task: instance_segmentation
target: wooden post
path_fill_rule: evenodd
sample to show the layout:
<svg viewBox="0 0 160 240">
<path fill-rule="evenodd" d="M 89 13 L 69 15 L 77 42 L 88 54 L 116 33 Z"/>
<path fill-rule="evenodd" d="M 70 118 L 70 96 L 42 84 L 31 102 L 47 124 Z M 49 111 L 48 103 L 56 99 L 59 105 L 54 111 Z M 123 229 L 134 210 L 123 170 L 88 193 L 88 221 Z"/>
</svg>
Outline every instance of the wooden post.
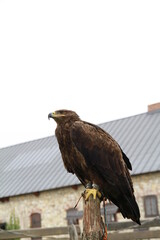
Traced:
<svg viewBox="0 0 160 240">
<path fill-rule="evenodd" d="M 82 239 L 85 240 L 102 240 L 103 232 L 103 225 L 100 210 L 100 202 L 99 198 L 96 198 L 96 200 L 93 199 L 93 195 L 90 195 L 89 199 L 86 202 L 84 198 L 83 199 L 83 234 Z"/>
</svg>

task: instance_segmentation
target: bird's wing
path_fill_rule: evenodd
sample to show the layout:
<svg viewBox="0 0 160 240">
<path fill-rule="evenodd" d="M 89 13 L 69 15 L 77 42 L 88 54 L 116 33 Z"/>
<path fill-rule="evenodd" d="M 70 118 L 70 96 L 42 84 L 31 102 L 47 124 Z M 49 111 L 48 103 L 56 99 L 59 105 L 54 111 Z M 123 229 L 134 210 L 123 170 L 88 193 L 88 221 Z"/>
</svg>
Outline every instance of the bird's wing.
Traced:
<svg viewBox="0 0 160 240">
<path fill-rule="evenodd" d="M 124 152 L 123 152 L 121 148 L 120 148 L 122 153 L 123 159 L 125 162 L 129 170 L 132 170 L 132 166 L 128 158 Z M 119 145 L 119 147 L 120 147 L 120 146 Z"/>
<path fill-rule="evenodd" d="M 119 186 L 119 179 L 121 182 L 121 187 L 124 189 L 126 185 L 133 193 L 133 187 L 132 182 L 130 178 L 130 175 L 127 169 L 127 163 L 123 158 L 124 156 L 122 151 L 117 142 L 107 133 L 99 127 L 95 125 L 82 121 L 76 121 L 73 125 L 71 131 L 71 138 L 73 142 L 78 150 L 84 157 L 88 166 L 94 167 L 104 179 L 114 185 L 114 180 Z"/>
<path fill-rule="evenodd" d="M 96 175 L 101 186 L 100 187 L 105 197 L 109 198 L 112 202 L 118 206 L 120 210 L 124 217 L 130 218 L 134 221 L 140 224 L 140 214 L 138 206 L 135 199 L 134 194 L 133 186 L 130 174 L 127 167 L 128 165 L 128 161 L 125 157 L 121 149 L 116 141 L 107 133 L 103 130 L 97 126 L 82 121 L 78 121 L 73 124 L 70 132 L 71 138 L 78 151 L 83 155 L 87 165 L 89 169 L 93 169 L 93 173 L 92 177 L 94 181 Z M 84 173 L 87 175 L 87 172 Z"/>
</svg>

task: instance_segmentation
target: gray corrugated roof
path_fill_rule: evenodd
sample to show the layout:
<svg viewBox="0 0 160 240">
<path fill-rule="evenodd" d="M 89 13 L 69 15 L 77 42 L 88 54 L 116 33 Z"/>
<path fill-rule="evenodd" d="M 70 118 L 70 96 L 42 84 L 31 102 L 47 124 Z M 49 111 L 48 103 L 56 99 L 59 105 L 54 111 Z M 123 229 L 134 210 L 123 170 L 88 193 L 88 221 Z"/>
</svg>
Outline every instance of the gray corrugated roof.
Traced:
<svg viewBox="0 0 160 240">
<path fill-rule="evenodd" d="M 52 189 L 78 184 L 79 184 L 79 180 L 73 175 L 68 173 L 64 168 L 57 142 L 55 136 L 45 138 L 28 142 L 5 148 L 0 149 L 0 198 L 10 196 L 42 191 Z M 133 169 L 132 174 L 140 174 L 157 171 L 160 171 L 160 111 L 150 113 L 146 113 L 101 124 L 99 125 L 108 132 L 115 138 L 131 161 Z"/>
</svg>

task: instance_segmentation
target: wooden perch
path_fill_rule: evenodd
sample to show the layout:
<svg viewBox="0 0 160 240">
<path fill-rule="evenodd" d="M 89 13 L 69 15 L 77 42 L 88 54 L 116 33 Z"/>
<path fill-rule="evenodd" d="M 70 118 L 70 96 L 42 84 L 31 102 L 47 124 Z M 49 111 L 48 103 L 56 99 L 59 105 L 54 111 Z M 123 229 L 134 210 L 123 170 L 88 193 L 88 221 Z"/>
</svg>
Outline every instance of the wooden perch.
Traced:
<svg viewBox="0 0 160 240">
<path fill-rule="evenodd" d="M 103 238 L 103 224 L 100 211 L 100 199 L 98 198 L 95 199 L 97 200 L 94 200 L 92 195 L 91 194 L 89 198 L 86 202 L 84 198 L 83 199 L 83 234 L 82 239 L 85 240 L 102 240 Z"/>
</svg>

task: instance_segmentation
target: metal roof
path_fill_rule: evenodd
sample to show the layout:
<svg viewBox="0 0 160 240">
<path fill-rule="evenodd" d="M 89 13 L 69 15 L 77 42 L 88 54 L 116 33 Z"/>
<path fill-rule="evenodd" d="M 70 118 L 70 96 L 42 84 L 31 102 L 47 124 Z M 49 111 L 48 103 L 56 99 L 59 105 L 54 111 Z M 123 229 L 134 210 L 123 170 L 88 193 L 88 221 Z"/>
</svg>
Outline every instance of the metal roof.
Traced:
<svg viewBox="0 0 160 240">
<path fill-rule="evenodd" d="M 68 173 L 64 168 L 56 138 L 55 136 L 53 136 L 44 138 L 0 149 L 0 198 L 36 192 L 69 186 L 79 184 L 79 180 L 73 175 Z M 133 171 L 130 173 L 133 175 L 138 174 L 142 174 L 150 172 L 160 171 L 160 111 L 156 111 L 154 112 L 149 112 L 105 123 L 98 125 L 101 127 L 113 136 L 117 141 L 130 160 L 132 164 Z"/>
</svg>

